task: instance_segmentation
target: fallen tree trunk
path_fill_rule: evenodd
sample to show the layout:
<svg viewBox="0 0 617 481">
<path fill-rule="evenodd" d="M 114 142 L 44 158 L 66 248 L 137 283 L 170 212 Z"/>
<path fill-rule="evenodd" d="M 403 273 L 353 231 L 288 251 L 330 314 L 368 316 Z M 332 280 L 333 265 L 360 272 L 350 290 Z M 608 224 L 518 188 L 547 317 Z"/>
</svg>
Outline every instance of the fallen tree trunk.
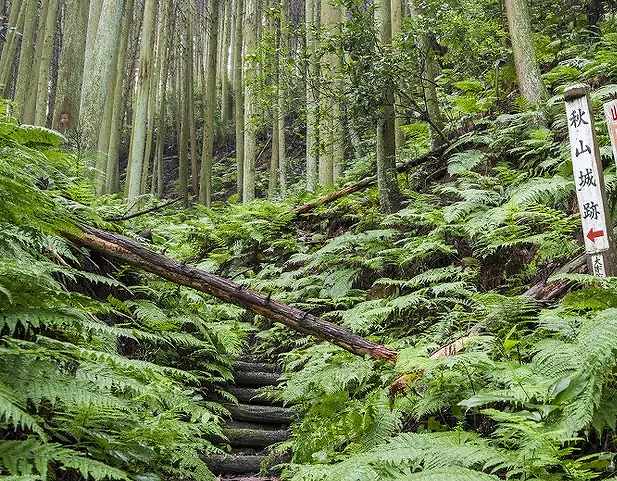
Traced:
<svg viewBox="0 0 617 481">
<path fill-rule="evenodd" d="M 337 190 L 315 200 L 295 208 L 292 212 L 296 215 L 300 215 L 308 213 L 318 207 L 332 202 L 350 194 L 363 190 L 377 183 L 377 175 L 366 177 L 366 178 Z M 397 165 L 397 172 L 403 172 L 411 168 L 427 162 L 433 159 L 437 159 L 446 150 L 446 146 L 432 151 L 422 156 Z"/>
<path fill-rule="evenodd" d="M 169 257 L 157 253 L 128 238 L 92 227 L 83 226 L 80 233 L 66 231 L 64 235 L 75 243 L 114 257 L 144 270 L 158 275 L 174 283 L 190 287 L 218 298 L 222 300 L 245 308 L 254 313 L 283 324 L 300 333 L 311 335 L 330 342 L 352 353 L 359 355 L 367 355 L 375 359 L 395 363 L 397 356 L 397 352 L 359 336 L 344 328 L 301 310 L 272 299 L 268 296 L 249 290 L 238 284 L 200 269 L 181 263 Z"/>
<path fill-rule="evenodd" d="M 176 197 L 162 204 L 157 205 L 147 209 L 133 213 L 120 216 L 109 217 L 104 219 L 105 221 L 112 222 L 116 222 L 129 220 L 150 213 L 160 210 L 164 208 L 172 205 L 178 202 L 183 199 L 180 197 Z"/>
</svg>

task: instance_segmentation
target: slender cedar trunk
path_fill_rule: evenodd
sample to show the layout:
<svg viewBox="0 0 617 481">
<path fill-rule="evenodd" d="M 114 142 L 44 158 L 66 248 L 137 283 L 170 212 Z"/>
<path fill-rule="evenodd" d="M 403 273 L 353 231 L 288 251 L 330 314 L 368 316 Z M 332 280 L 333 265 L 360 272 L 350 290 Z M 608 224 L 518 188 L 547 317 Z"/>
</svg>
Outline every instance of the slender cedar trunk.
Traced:
<svg viewBox="0 0 617 481">
<path fill-rule="evenodd" d="M 243 75 L 243 30 L 244 26 L 243 17 L 244 0 L 236 0 L 236 12 L 234 35 L 234 76 L 233 80 L 234 88 L 234 104 L 236 157 L 237 175 L 236 183 L 237 191 L 241 198 L 242 192 L 244 173 L 244 98 Z"/>
<path fill-rule="evenodd" d="M 153 0 L 145 3 L 144 15 L 141 33 L 141 40 L 139 60 L 139 69 L 134 112 L 133 130 L 128 191 L 128 201 L 132 208 L 137 208 L 137 201 L 141 192 L 141 184 L 147 125 L 147 114 L 149 95 L 150 79 L 152 75 L 152 44 L 156 6 L 157 2 Z"/>
<path fill-rule="evenodd" d="M 43 52 L 46 26 L 50 4 L 52 0 L 42 0 L 39 12 L 39 17 L 37 27 L 35 34 L 33 59 L 31 69 L 31 77 L 28 81 L 27 91 L 23 109 L 23 113 L 22 118 L 25 123 L 35 124 L 36 109 L 37 103 L 38 81 L 41 64 L 44 56 Z"/>
<path fill-rule="evenodd" d="M 272 104 L 272 120 L 270 124 L 271 128 L 271 146 L 270 165 L 268 171 L 268 188 L 267 195 L 268 199 L 272 200 L 277 196 L 278 190 L 279 149 L 278 110 L 278 95 L 279 81 L 278 74 L 279 64 L 278 53 L 280 49 L 279 26 L 279 21 L 272 15 L 267 16 L 267 29 L 274 34 L 274 54 L 269 62 L 269 69 L 273 74 L 272 83 L 277 94 L 277 98 Z M 271 9 L 280 7 L 278 0 L 276 6 L 272 6 Z M 271 8 L 266 4 L 266 11 Z"/>
<path fill-rule="evenodd" d="M 58 10 L 58 14 L 56 17 L 56 22 L 53 41 L 49 77 L 49 81 L 48 108 L 45 120 L 45 125 L 51 127 L 52 125 L 58 85 L 59 62 L 62 43 L 62 26 L 63 22 L 61 12 L 61 6 L 62 2 L 59 1 Z"/>
<path fill-rule="evenodd" d="M 164 170 L 163 159 L 166 131 L 167 101 L 167 85 L 169 76 L 169 72 L 171 51 L 171 40 L 174 27 L 174 23 L 171 14 L 171 10 L 172 6 L 171 2 L 165 2 L 164 6 L 163 15 L 164 28 L 160 42 L 161 68 L 159 69 L 160 75 L 158 81 L 160 96 L 159 100 L 160 104 L 159 109 L 155 157 L 156 158 L 152 181 L 151 193 L 156 195 L 162 198 L 164 187 Z"/>
<path fill-rule="evenodd" d="M 26 0 L 25 19 L 19 59 L 15 98 L 17 113 L 17 117 L 21 119 L 24 123 L 30 123 L 34 120 L 33 112 L 27 112 L 27 106 L 29 98 L 28 92 L 32 76 L 32 71 L 34 60 L 34 38 L 37 27 L 37 16 L 36 16 L 38 0 Z"/>
<path fill-rule="evenodd" d="M 58 11 L 58 0 L 49 0 L 47 15 L 45 22 L 45 31 L 43 41 L 40 50 L 40 60 L 38 72 L 32 72 L 38 80 L 36 87 L 34 124 L 39 125 L 46 126 L 49 95 L 49 74 L 53 52 L 56 27 L 56 22 Z"/>
<path fill-rule="evenodd" d="M 255 197 L 256 125 L 257 112 L 253 81 L 255 81 L 256 67 L 253 62 L 245 62 L 245 66 L 243 74 L 245 87 L 244 143 L 244 165 L 243 192 L 242 198 L 244 202 L 251 202 Z M 257 13 L 258 9 L 257 4 L 258 0 L 247 0 L 246 5 L 246 15 L 244 26 L 245 56 L 252 54 L 257 42 Z"/>
<path fill-rule="evenodd" d="M 439 74 L 439 65 L 434 50 L 431 45 L 431 41 L 430 34 L 421 30 L 417 36 L 417 43 L 421 65 L 420 70 L 421 85 L 424 97 L 425 106 L 428 118 L 430 122 L 432 148 L 436 149 L 444 143 L 444 122 L 438 100 L 436 85 L 436 79 Z M 416 0 L 407 0 L 409 11 L 411 16 L 417 18 L 421 13 L 416 4 Z"/>
<path fill-rule="evenodd" d="M 153 49 L 156 53 L 154 70 L 150 80 L 150 94 L 148 110 L 149 119 L 146 143 L 144 166 L 142 180 L 142 194 L 152 190 L 148 183 L 148 177 L 150 168 L 156 121 L 157 117 L 160 116 L 162 92 L 162 87 L 160 78 L 162 70 L 162 63 L 166 61 L 166 36 L 168 21 L 169 2 L 163 2 L 159 7 L 159 11 L 157 23 L 156 44 L 156 48 Z M 153 180 L 156 176 L 156 165 L 153 165 L 152 174 Z M 155 159 L 158 152 L 155 147 Z"/>
<path fill-rule="evenodd" d="M 7 92 L 7 88 L 9 83 L 15 54 L 17 47 L 17 32 L 22 31 L 25 15 L 26 3 L 21 0 L 12 0 L 11 5 L 8 22 L 8 29 L 5 40 L 2 47 L 2 54 L 0 57 L 0 92 Z"/>
<path fill-rule="evenodd" d="M 319 157 L 319 181 L 322 186 L 329 188 L 334 184 L 335 172 L 340 169 L 342 162 L 341 154 L 344 149 L 343 145 L 340 108 L 338 98 L 341 87 L 337 74 L 340 63 L 340 58 L 337 52 L 325 54 L 321 64 L 321 84 L 319 123 L 320 148 Z M 330 0 L 321 0 L 321 29 L 323 34 L 331 36 L 337 33 L 342 21 L 342 12 L 340 6 L 332 4 Z"/>
<path fill-rule="evenodd" d="M 307 312 L 271 299 L 270 296 L 251 291 L 240 285 L 197 268 L 185 265 L 175 260 L 152 251 L 127 238 L 90 227 L 83 227 L 80 233 L 65 233 L 67 237 L 78 244 L 98 251 L 160 276 L 174 283 L 192 288 L 204 292 L 224 301 L 243 307 L 254 313 L 283 324 L 292 330 L 331 342 L 356 355 L 367 355 L 374 359 L 391 363 L 396 362 L 397 352 L 356 335 L 347 329 L 314 316 Z"/>
<path fill-rule="evenodd" d="M 58 78 L 58 86 L 52 124 L 53 128 L 63 131 L 69 128 L 76 128 L 79 124 L 79 100 L 81 95 L 82 79 L 84 68 L 84 56 L 88 15 L 88 0 L 66 0 L 64 6 L 64 31 Z"/>
<path fill-rule="evenodd" d="M 206 88 L 205 111 L 203 131 L 202 161 L 201 165 L 199 201 L 208 207 L 211 207 L 212 193 L 212 173 L 213 157 L 214 135 L 215 132 L 214 125 L 216 106 L 217 80 L 217 69 L 218 33 L 217 29 L 219 13 L 219 0 L 210 0 L 209 6 L 211 11 L 208 28 L 208 47 Z"/>
<path fill-rule="evenodd" d="M 126 11 L 123 21 L 120 43 L 115 70 L 113 85 L 113 89 L 110 97 L 113 101 L 109 135 L 109 140 L 105 181 L 106 179 L 105 191 L 108 193 L 120 192 L 119 165 L 119 152 L 122 127 L 125 111 L 125 90 L 123 84 L 126 71 L 126 60 L 129 36 L 133 20 L 133 12 L 134 0 L 127 0 Z"/>
<path fill-rule="evenodd" d="M 95 176 L 95 190 L 98 196 L 110 192 L 106 187 L 112 183 L 109 179 L 113 177 L 113 172 L 115 172 L 115 165 L 109 160 L 110 146 L 114 118 L 115 90 L 118 79 L 117 70 L 119 64 L 120 50 L 123 39 L 121 35 L 120 38 L 113 44 L 110 55 L 113 68 L 107 80 L 106 90 L 108 94 L 105 99 L 105 105 L 99 128 L 96 153 Z M 125 24 L 129 16 L 126 9 L 127 3 L 123 7 L 123 17 L 122 24 Z M 124 59 L 120 59 L 122 63 L 121 69 L 124 65 Z"/>
<path fill-rule="evenodd" d="M 531 105 L 535 106 L 539 105 L 546 96 L 546 90 L 543 83 L 533 44 L 533 37 L 527 0 L 505 0 L 505 5 L 518 83 L 519 89 L 521 94 Z"/>
<path fill-rule="evenodd" d="M 403 13 L 401 0 L 391 0 L 391 13 L 392 35 L 393 40 L 400 40 L 402 19 L 402 15 Z M 397 93 L 395 96 L 395 144 L 397 159 L 404 142 L 404 135 L 401 128 L 402 122 L 402 117 L 400 97 Z"/>
<path fill-rule="evenodd" d="M 179 68 L 178 97 L 178 113 L 181 119 L 180 137 L 179 146 L 179 192 L 185 207 L 189 206 L 189 168 L 190 170 L 188 155 L 190 131 L 189 122 L 190 122 L 188 105 L 190 93 L 190 84 L 191 80 L 188 74 L 190 70 L 189 64 L 192 60 L 189 56 L 189 50 L 188 46 L 190 41 L 189 30 L 187 27 L 184 32 L 183 53 L 184 58 L 180 59 L 181 67 Z"/>
<path fill-rule="evenodd" d="M 319 101 L 319 89 L 318 85 L 319 77 L 319 62 L 317 56 L 317 51 L 318 41 L 316 36 L 316 32 L 319 28 L 319 0 L 305 0 L 305 9 L 306 49 L 307 64 L 306 71 L 306 169 L 307 191 L 314 191 L 317 185 L 318 181 L 319 141 L 318 119 Z"/>
<path fill-rule="evenodd" d="M 233 103 L 231 94 L 232 84 L 230 77 L 230 64 L 232 48 L 232 40 L 235 35 L 235 16 L 234 12 L 235 4 L 234 0 L 227 0 L 225 11 L 226 24 L 224 48 L 223 53 L 224 54 L 222 76 L 221 118 L 222 128 L 227 129 L 231 123 L 233 108 Z"/>
<path fill-rule="evenodd" d="M 285 67 L 289 48 L 288 27 L 287 23 L 288 13 L 288 0 L 280 0 L 280 11 L 278 27 L 277 75 L 277 106 L 276 127 L 278 134 L 279 185 L 281 197 L 284 198 L 287 193 L 287 164 L 286 141 L 285 123 L 286 111 L 286 98 L 287 92 L 285 82 Z"/>
<path fill-rule="evenodd" d="M 188 31 L 188 50 L 187 69 L 188 95 L 186 107 L 188 109 L 189 125 L 190 154 L 191 164 L 191 188 L 193 195 L 197 198 L 199 194 L 199 160 L 197 150 L 196 132 L 195 129 L 194 88 L 195 84 L 194 79 L 194 42 L 193 15 L 189 12 Z"/>
<path fill-rule="evenodd" d="M 84 63 L 84 70 L 80 109 L 80 122 L 84 144 L 87 149 L 91 150 L 95 148 L 98 140 L 98 134 L 101 124 L 106 99 L 109 95 L 109 78 L 114 74 L 116 63 L 111 55 L 120 35 L 123 0 L 104 0 L 100 14 L 99 25 L 95 35 L 93 52 L 89 61 Z M 89 31 L 95 27 L 89 22 Z"/>
<path fill-rule="evenodd" d="M 393 213 L 400 209 L 400 194 L 398 185 L 395 159 L 394 104 L 394 93 L 392 87 L 386 79 L 382 91 L 382 104 L 378 113 L 376 146 L 377 176 L 381 211 L 385 213 Z M 382 47 L 390 46 L 392 37 L 390 0 L 378 0 L 376 10 L 380 43 Z"/>
</svg>

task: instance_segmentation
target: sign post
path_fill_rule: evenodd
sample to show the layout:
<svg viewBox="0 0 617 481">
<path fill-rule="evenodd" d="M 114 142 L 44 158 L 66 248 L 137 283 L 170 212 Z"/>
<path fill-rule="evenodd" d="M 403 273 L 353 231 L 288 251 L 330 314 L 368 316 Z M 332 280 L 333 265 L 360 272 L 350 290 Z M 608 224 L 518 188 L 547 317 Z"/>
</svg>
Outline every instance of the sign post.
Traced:
<svg viewBox="0 0 617 481">
<path fill-rule="evenodd" d="M 593 113 L 586 85 L 579 84 L 568 87 L 564 93 L 574 177 L 579 210 L 581 217 L 585 249 L 589 258 L 590 272 L 599 277 L 613 276 L 617 273 L 615 268 L 612 229 L 608 222 L 605 206 L 607 205 L 604 185 L 603 170 L 594 131 Z"/>
</svg>

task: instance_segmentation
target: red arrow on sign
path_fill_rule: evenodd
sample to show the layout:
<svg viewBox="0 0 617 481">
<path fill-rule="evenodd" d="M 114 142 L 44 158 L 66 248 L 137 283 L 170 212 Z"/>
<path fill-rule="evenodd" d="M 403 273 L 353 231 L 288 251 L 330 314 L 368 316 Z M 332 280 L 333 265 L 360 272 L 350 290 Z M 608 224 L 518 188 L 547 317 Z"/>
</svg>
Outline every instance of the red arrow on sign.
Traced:
<svg viewBox="0 0 617 481">
<path fill-rule="evenodd" d="M 604 232 L 605 231 L 601 230 L 594 231 L 592 226 L 587 234 L 587 238 L 593 242 L 595 242 L 595 239 L 604 236 Z"/>
</svg>

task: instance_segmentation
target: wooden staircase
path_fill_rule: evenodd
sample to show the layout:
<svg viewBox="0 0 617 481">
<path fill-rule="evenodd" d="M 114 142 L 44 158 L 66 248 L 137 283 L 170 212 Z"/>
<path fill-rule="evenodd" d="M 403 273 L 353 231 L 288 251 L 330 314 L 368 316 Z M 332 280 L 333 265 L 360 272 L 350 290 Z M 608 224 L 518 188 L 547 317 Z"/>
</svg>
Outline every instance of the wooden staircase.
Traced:
<svg viewBox="0 0 617 481">
<path fill-rule="evenodd" d="M 289 427 L 294 414 L 293 409 L 280 406 L 258 394 L 260 388 L 279 384 L 280 368 L 274 364 L 259 362 L 238 361 L 234 365 L 235 384 L 227 388 L 238 400 L 239 404 L 229 404 L 225 407 L 230 411 L 232 418 L 224 428 L 224 433 L 231 448 L 231 453 L 223 455 L 211 455 L 205 459 L 210 468 L 219 480 L 236 481 L 274 481 L 279 479 L 274 475 L 260 476 L 261 463 L 266 458 L 268 446 L 288 439 L 290 435 Z M 284 459 L 277 459 L 275 463 L 284 461 Z"/>
</svg>

